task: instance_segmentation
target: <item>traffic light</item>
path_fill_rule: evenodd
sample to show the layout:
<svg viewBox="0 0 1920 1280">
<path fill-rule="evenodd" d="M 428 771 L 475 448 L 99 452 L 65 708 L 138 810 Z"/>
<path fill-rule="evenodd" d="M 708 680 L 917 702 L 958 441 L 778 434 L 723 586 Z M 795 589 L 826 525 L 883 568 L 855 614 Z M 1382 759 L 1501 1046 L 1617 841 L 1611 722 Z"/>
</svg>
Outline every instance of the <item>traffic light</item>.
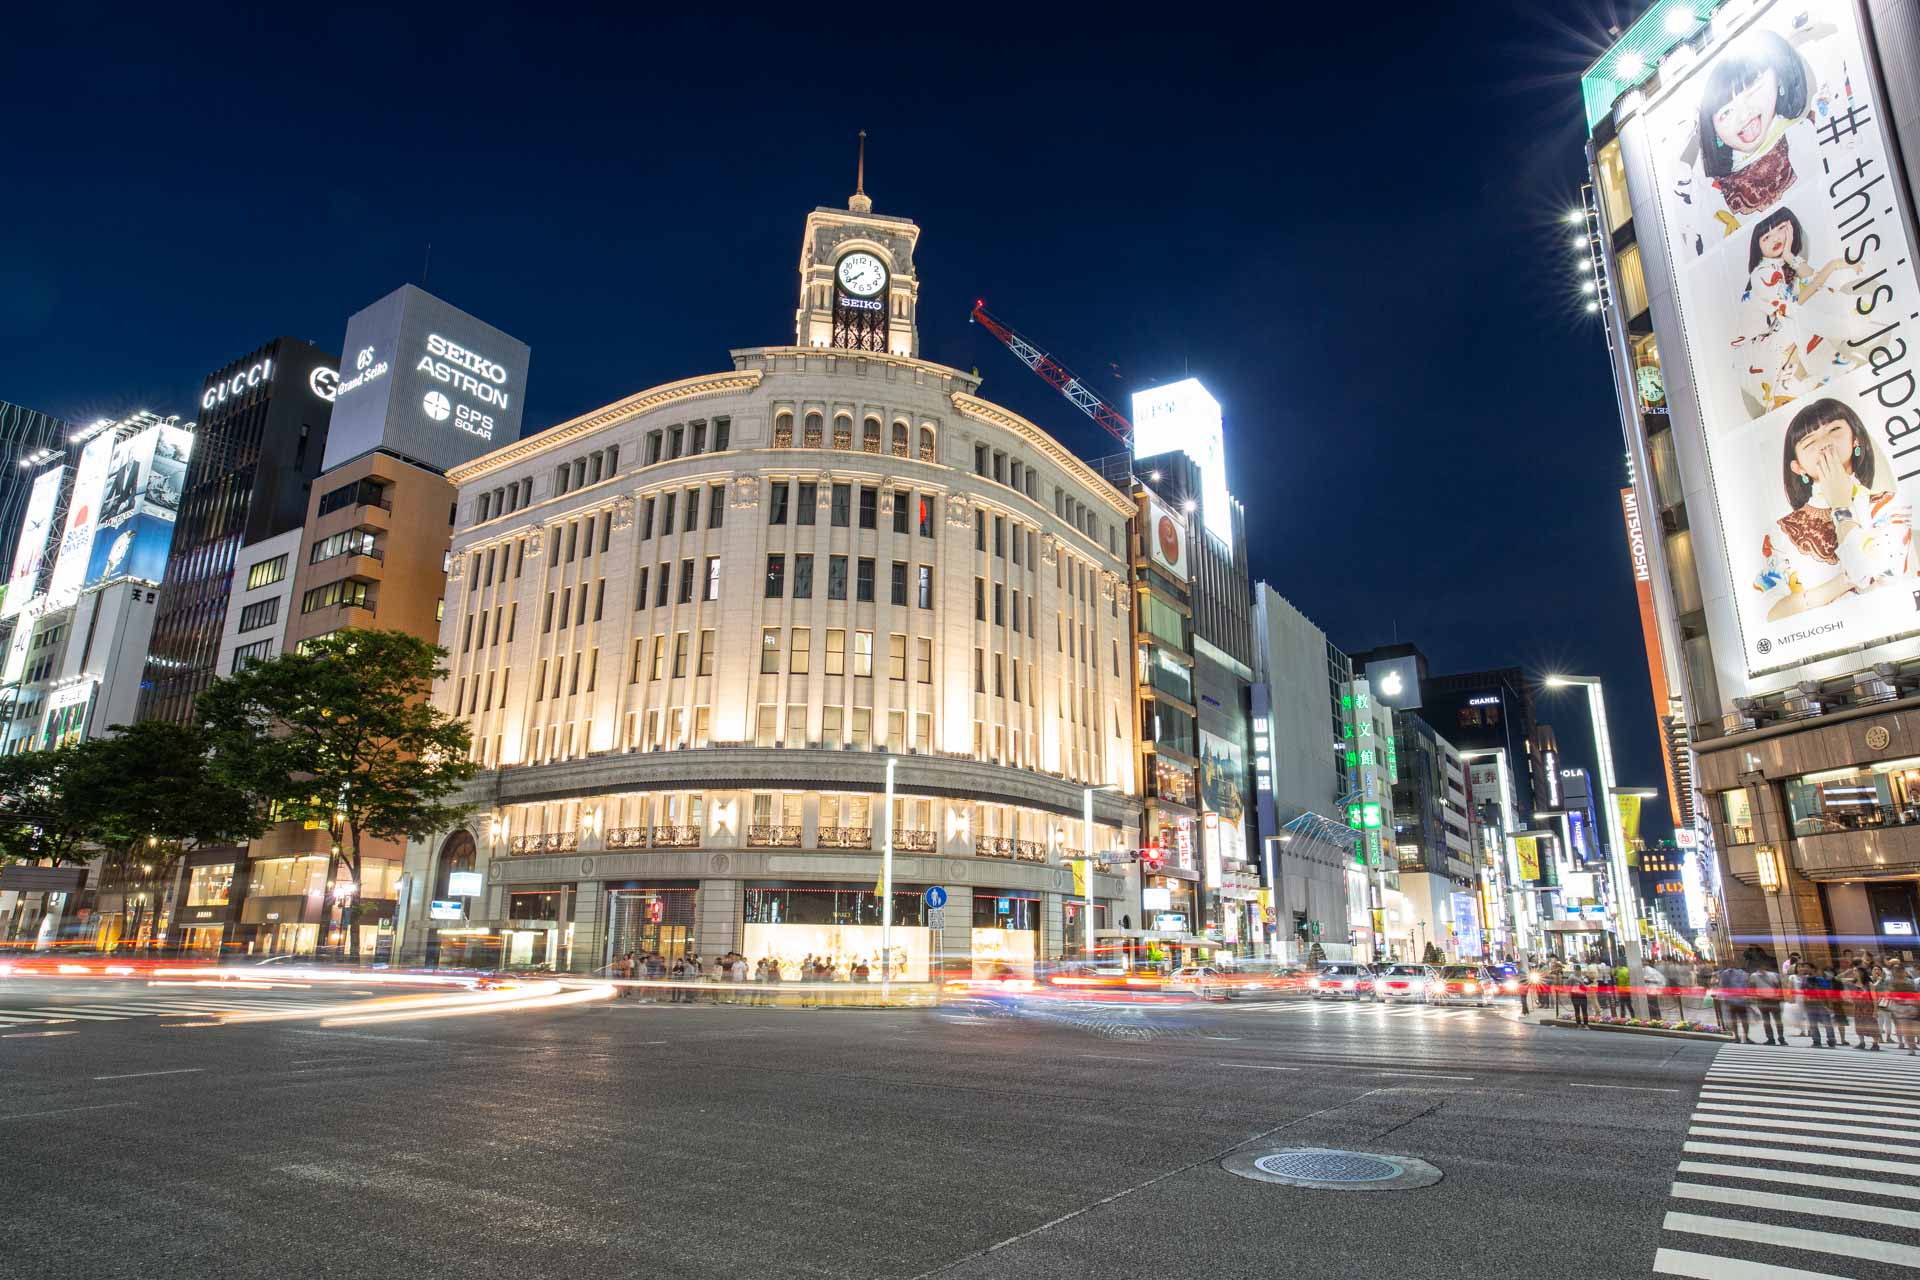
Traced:
<svg viewBox="0 0 1920 1280">
<path fill-rule="evenodd" d="M 1161 871 L 1165 864 L 1165 850 L 1149 847 L 1139 850 L 1140 864 L 1144 874 L 1156 874 Z"/>
</svg>

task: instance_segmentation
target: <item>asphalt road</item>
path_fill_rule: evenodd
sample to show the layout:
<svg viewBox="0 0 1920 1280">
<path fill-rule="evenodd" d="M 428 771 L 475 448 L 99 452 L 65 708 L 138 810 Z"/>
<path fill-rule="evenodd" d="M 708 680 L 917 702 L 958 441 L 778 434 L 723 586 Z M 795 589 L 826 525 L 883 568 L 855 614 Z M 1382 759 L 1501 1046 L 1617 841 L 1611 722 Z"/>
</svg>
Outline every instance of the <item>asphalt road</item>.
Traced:
<svg viewBox="0 0 1920 1280">
<path fill-rule="evenodd" d="M 217 1026 L 189 1011 L 0 1026 L 0 1272 L 23 1276 L 329 1276 L 998 1277 L 1645 1276 L 1675 1237 L 1668 1194 L 1715 1046 L 1667 1039 L 1543 1029 L 1502 1011 L 1277 1004 L 1131 1011 L 1053 1003 L 1012 1017 L 945 1011 L 797 1010 L 626 1003 L 329 1027 L 313 1019 Z M 1442 1170 L 1435 1186 L 1370 1193 L 1317 1191 L 1250 1181 L 1224 1171 L 1223 1158 L 1286 1147 L 1328 1147 L 1418 1157 Z M 138 1006 L 138 991 L 58 992 L 0 983 L 0 1009 Z M 1816 1062 L 1828 1074 L 1855 1068 L 1851 1057 Z M 1845 1275 L 1892 1274 L 1857 1263 Z"/>
</svg>

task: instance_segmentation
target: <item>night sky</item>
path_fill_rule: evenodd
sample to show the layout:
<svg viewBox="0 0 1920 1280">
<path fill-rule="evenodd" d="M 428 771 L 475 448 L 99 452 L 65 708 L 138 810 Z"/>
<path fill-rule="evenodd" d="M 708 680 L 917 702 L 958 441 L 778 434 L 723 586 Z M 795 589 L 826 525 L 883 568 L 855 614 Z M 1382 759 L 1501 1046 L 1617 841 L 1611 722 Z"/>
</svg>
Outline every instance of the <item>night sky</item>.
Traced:
<svg viewBox="0 0 1920 1280">
<path fill-rule="evenodd" d="M 347 315 L 427 269 L 426 288 L 530 343 L 529 432 L 654 384 L 727 367 L 729 348 L 790 343 L 802 222 L 814 205 L 843 206 L 853 184 L 855 130 L 869 130 L 868 187 L 877 211 L 919 222 L 922 356 L 984 374 L 984 391 L 1092 457 L 1114 444 L 966 318 L 975 297 L 1127 408 L 1129 390 L 1191 372 L 1224 403 L 1233 488 L 1246 505 L 1253 567 L 1347 649 L 1416 641 L 1438 672 L 1513 664 L 1605 678 L 1622 785 L 1660 783 L 1659 756 L 1617 495 L 1625 467 L 1602 331 L 1581 309 L 1565 217 L 1584 176 L 1578 73 L 1624 13 L 1600 3 L 1559 18 L 1516 4 L 1292 6 L 1270 27 L 1181 28 L 1166 7 L 1148 27 L 1111 8 L 1055 19 L 968 5 L 847 16 L 808 6 L 762 21 L 489 14 L 483 6 L 436 6 L 411 19 L 383 8 L 127 9 L 64 3 L 13 20 L 18 59 L 7 76 L 10 191 L 0 210 L 0 397 L 81 422 L 142 407 L 192 417 L 203 375 L 282 332 L 338 351 Z M 1540 693 L 1572 762 L 1588 754 L 1582 698 Z"/>
</svg>

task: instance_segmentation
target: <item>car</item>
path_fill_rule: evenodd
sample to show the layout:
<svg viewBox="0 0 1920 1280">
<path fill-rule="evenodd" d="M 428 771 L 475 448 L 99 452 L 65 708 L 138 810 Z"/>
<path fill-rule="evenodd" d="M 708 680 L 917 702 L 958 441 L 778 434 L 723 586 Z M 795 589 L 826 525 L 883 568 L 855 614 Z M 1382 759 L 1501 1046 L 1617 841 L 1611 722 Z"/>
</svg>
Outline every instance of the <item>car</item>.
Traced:
<svg viewBox="0 0 1920 1280">
<path fill-rule="evenodd" d="M 1531 975 L 1519 966 L 1511 963 L 1505 963 L 1492 966 L 1492 975 L 1498 986 L 1499 994 L 1503 996 L 1520 996 L 1530 983 L 1538 983 L 1537 975 Z"/>
<path fill-rule="evenodd" d="M 1382 1002 L 1411 999 L 1425 1001 L 1429 996 L 1430 985 L 1437 973 L 1435 967 L 1423 964 L 1393 964 L 1375 979 L 1374 994 Z"/>
<path fill-rule="evenodd" d="M 1231 998 L 1225 986 L 1230 980 L 1224 970 L 1208 965 L 1181 967 L 1167 977 L 1163 989 L 1168 992 L 1196 995 L 1203 999 L 1224 999 Z"/>
<path fill-rule="evenodd" d="M 1335 962 L 1322 965 L 1314 976 L 1309 979 L 1308 988 L 1315 1000 L 1360 1000 L 1373 998 L 1375 977 L 1374 972 L 1368 965 L 1349 962 Z"/>
<path fill-rule="evenodd" d="M 1492 972 L 1479 965 L 1448 965 L 1442 967 L 1429 985 L 1429 1000 L 1437 1004 L 1461 1003 L 1479 1005 L 1489 1005 L 1499 993 L 1499 981 Z"/>
</svg>

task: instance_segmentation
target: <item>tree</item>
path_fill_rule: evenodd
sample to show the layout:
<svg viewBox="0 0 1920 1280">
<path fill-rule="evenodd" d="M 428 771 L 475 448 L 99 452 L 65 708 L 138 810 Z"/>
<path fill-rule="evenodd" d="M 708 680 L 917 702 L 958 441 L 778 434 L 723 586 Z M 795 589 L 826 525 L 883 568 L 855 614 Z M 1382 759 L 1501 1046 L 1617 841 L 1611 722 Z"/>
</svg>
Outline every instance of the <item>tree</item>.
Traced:
<svg viewBox="0 0 1920 1280">
<path fill-rule="evenodd" d="M 1430 965 L 1439 965 L 1445 963 L 1445 956 L 1441 949 L 1433 942 L 1428 942 L 1425 946 L 1422 959 L 1422 963 Z"/>
<path fill-rule="evenodd" d="M 90 816 L 65 802 L 73 776 L 81 767 L 82 747 L 71 746 L 45 751 L 28 751 L 0 757 L 0 862 L 23 861 L 86 862 L 92 853 L 84 848 Z"/>
<path fill-rule="evenodd" d="M 211 769 L 209 735 L 199 726 L 152 721 L 114 728 L 109 735 L 79 745 L 79 766 L 72 771 L 64 804 L 83 813 L 88 840 L 108 851 L 100 883 L 118 883 L 123 891 L 123 918 L 128 914 L 127 899 L 138 902 L 124 936 L 137 938 L 147 899 L 142 893 L 166 882 L 189 849 L 204 844 L 241 842 L 266 830 L 265 807 L 261 800 Z"/>
<path fill-rule="evenodd" d="M 343 863 L 356 886 L 363 884 L 361 840 L 419 838 L 461 822 L 471 808 L 447 802 L 474 773 L 467 726 L 433 707 L 428 699 L 433 681 L 445 676 L 445 650 L 406 632 L 349 628 L 306 642 L 299 650 L 251 664 L 201 694 L 197 713 L 213 744 L 213 770 L 233 785 L 273 803 L 281 820 L 322 822 L 338 831 L 326 883 Z M 350 957 L 358 958 L 357 894 L 342 913 Z"/>
</svg>

